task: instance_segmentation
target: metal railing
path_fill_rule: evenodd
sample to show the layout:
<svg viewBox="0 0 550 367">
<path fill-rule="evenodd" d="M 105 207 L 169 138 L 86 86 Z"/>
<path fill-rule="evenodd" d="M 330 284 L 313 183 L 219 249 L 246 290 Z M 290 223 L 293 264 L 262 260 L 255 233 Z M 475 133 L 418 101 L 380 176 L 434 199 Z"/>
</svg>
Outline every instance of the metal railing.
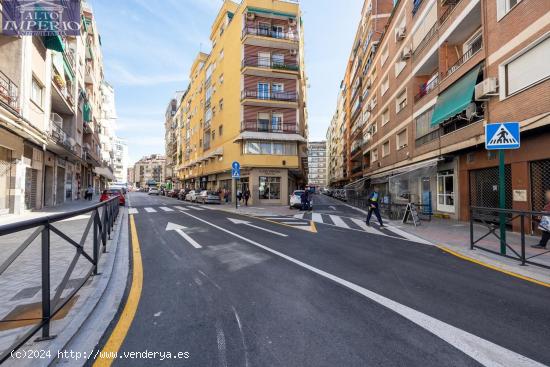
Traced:
<svg viewBox="0 0 550 367">
<path fill-rule="evenodd" d="M 243 39 L 246 35 L 251 35 L 285 40 L 298 41 L 298 34 L 294 31 L 282 31 L 274 30 L 270 28 L 257 27 L 251 26 L 246 26 L 243 30 L 242 35 Z"/>
<path fill-rule="evenodd" d="M 245 99 L 250 98 L 254 99 L 269 100 L 278 101 L 293 102 L 297 102 L 297 92 L 285 92 L 261 91 L 254 89 L 246 89 L 242 91 L 241 99 Z"/>
<path fill-rule="evenodd" d="M 248 56 L 243 59 L 242 64 L 243 67 L 254 67 L 271 69 L 278 70 L 295 71 L 299 71 L 299 66 L 295 63 L 291 63 L 283 61 L 277 60 L 272 59 L 274 58 L 268 58 L 253 56 Z"/>
<path fill-rule="evenodd" d="M 283 122 L 275 122 L 268 120 L 251 120 L 247 121 L 243 121 L 241 124 L 241 131 L 254 131 L 259 132 L 282 133 L 297 133 L 297 126 L 295 122 L 281 123 Z"/>
<path fill-rule="evenodd" d="M 439 84 L 440 82 L 440 77 L 438 72 L 438 75 L 432 80 L 428 83 L 426 83 L 420 86 L 419 91 L 415 96 L 414 99 L 415 104 L 431 91 L 436 88 Z"/>
<path fill-rule="evenodd" d="M 470 250 L 478 249 L 519 261 L 524 265 L 530 264 L 550 269 L 549 265 L 533 261 L 534 258 L 550 253 L 550 250 L 528 255 L 526 252 L 526 243 L 525 234 L 529 227 L 526 224 L 526 219 L 530 220 L 535 217 L 547 216 L 549 213 L 529 211 L 472 206 L 470 209 Z M 479 245 L 481 241 L 488 237 L 493 236 L 500 240 L 502 239 L 498 232 L 500 228 L 499 221 L 501 215 L 504 215 L 506 227 L 512 225 L 514 221 L 519 222 L 520 235 L 519 244 L 519 252 L 513 248 L 508 236 L 506 235 L 505 248 L 511 251 L 511 254 L 504 253 Z M 488 230 L 477 239 L 475 235 L 474 222 L 479 222 Z"/>
<path fill-rule="evenodd" d="M 446 77 L 450 75 L 455 72 L 458 68 L 471 58 L 478 52 L 480 51 L 483 45 L 483 40 L 481 36 L 480 38 L 473 42 L 470 46 L 467 51 L 465 51 L 463 55 L 446 71 L 445 76 Z"/>
<path fill-rule="evenodd" d="M 11 108 L 16 111 L 19 111 L 19 101 L 18 86 L 9 78 L 2 72 L 0 70 L 0 101 L 4 102 Z"/>
<path fill-rule="evenodd" d="M 34 230 L 0 266 L 0 277 L 14 263 L 36 238 L 40 237 L 41 253 L 40 257 L 41 265 L 41 291 L 42 296 L 41 303 L 42 317 L 36 319 L 37 323 L 5 350 L 0 352 L 0 364 L 10 358 L 10 353 L 21 346 L 40 330 L 42 330 L 42 334 L 39 340 L 46 340 L 54 338 L 50 333 L 50 323 L 56 315 L 78 292 L 91 276 L 98 274 L 98 266 L 101 254 L 107 252 L 107 241 L 111 236 L 119 211 L 119 198 L 115 197 L 107 201 L 102 202 L 86 208 L 69 212 L 4 225 L 0 226 L 0 237 L 30 229 Z M 59 284 L 52 298 L 50 294 L 51 288 L 50 240 L 52 232 L 60 238 L 73 246 L 77 250 Z M 56 222 L 92 212 L 79 242 L 55 226 Z M 63 292 L 68 289 L 69 279 L 81 257 L 90 263 L 91 267 L 80 283 L 66 296 L 62 297 Z M 91 254 L 84 248 L 90 229 L 93 234 L 92 250 Z M 9 320 L 3 319 L 0 323 L 23 321 L 18 319 Z M 26 318 L 24 321 L 32 321 Z"/>
</svg>

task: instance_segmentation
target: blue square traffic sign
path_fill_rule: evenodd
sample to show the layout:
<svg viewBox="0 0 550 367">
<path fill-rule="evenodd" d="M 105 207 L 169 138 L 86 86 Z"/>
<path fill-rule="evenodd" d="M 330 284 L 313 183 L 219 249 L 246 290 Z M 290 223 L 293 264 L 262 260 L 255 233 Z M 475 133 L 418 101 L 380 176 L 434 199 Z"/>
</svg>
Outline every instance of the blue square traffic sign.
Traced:
<svg viewBox="0 0 550 367">
<path fill-rule="evenodd" d="M 240 178 L 240 166 L 239 162 L 235 161 L 232 164 L 232 178 Z"/>
<path fill-rule="evenodd" d="M 485 125 L 485 146 L 487 150 L 510 149 L 516 149 L 520 148 L 520 128 L 518 122 L 508 122 L 504 123 L 493 123 Z"/>
</svg>

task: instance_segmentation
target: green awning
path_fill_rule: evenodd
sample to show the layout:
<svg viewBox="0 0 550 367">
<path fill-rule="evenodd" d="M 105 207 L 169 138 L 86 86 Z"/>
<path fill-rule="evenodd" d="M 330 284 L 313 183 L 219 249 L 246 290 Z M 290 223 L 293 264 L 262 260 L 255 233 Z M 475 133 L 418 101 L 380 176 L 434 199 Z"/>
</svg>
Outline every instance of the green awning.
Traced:
<svg viewBox="0 0 550 367">
<path fill-rule="evenodd" d="M 43 40 L 44 46 L 48 49 L 60 52 L 64 52 L 65 48 L 63 41 L 61 37 L 62 36 L 57 35 L 53 36 L 54 35 L 50 36 L 43 36 Z"/>
<path fill-rule="evenodd" d="M 472 102 L 476 83 L 482 65 L 478 65 L 449 87 L 442 93 L 438 97 L 433 114 L 432 115 L 431 126 L 435 126 L 448 119 L 464 111 L 468 105 Z"/>
<path fill-rule="evenodd" d="M 296 18 L 296 15 L 282 12 L 278 12 L 265 9 L 256 8 L 252 7 L 248 7 L 246 11 L 251 12 L 259 14 L 267 14 L 277 16 L 286 17 L 294 19 Z"/>
<path fill-rule="evenodd" d="M 65 61 L 63 64 L 65 74 L 67 77 L 71 82 L 72 83 L 74 79 L 74 76 L 72 75 L 72 71 L 71 69 Z"/>
<path fill-rule="evenodd" d="M 91 106 L 90 105 L 88 102 L 85 102 L 83 106 L 83 120 L 86 122 L 91 122 L 92 120 Z"/>
</svg>

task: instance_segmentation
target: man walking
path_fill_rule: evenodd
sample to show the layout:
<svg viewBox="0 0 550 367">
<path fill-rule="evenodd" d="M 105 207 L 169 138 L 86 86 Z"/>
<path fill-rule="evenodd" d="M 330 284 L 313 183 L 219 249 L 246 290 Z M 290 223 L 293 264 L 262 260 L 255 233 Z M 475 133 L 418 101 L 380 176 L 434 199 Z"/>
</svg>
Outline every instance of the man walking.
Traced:
<svg viewBox="0 0 550 367">
<path fill-rule="evenodd" d="M 369 208 L 367 217 L 366 222 L 367 225 L 370 225 L 370 220 L 373 212 L 374 212 L 377 218 L 380 225 L 380 228 L 384 228 L 383 222 L 380 213 L 379 209 L 379 205 L 380 195 L 376 186 L 373 191 L 369 196 L 368 198 L 368 202 Z"/>
<path fill-rule="evenodd" d="M 530 247 L 536 248 L 545 249 L 550 238 L 550 190 L 546 190 L 545 195 L 546 200 L 546 204 L 542 210 L 549 215 L 545 215 L 540 218 L 539 228 L 541 231 L 541 239 L 539 243 Z"/>
<path fill-rule="evenodd" d="M 244 196 L 245 206 L 248 206 L 248 202 L 250 197 L 250 192 L 247 188 L 244 192 Z"/>
</svg>

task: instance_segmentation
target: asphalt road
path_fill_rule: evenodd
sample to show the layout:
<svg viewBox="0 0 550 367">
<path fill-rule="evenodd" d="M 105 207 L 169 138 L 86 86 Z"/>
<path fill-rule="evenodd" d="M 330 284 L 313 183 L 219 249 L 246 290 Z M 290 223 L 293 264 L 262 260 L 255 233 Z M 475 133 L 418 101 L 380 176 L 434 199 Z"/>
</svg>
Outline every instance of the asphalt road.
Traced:
<svg viewBox="0 0 550 367">
<path fill-rule="evenodd" d="M 143 268 L 143 287 L 136 315 L 118 352 L 188 352 L 189 359 L 152 360 L 148 359 L 117 359 L 113 365 L 120 366 L 452 366 L 498 365 L 510 366 L 550 364 L 550 289 L 458 259 L 434 247 L 397 238 L 356 231 L 320 224 L 316 234 L 261 220 L 204 208 L 168 198 L 131 193 L 129 202 L 136 211 L 133 215 L 141 248 Z M 315 211 L 333 211 L 341 215 L 352 215 L 344 205 L 333 210 L 334 201 L 320 198 L 315 205 Z M 235 224 L 230 219 L 249 222 Z"/>
</svg>

